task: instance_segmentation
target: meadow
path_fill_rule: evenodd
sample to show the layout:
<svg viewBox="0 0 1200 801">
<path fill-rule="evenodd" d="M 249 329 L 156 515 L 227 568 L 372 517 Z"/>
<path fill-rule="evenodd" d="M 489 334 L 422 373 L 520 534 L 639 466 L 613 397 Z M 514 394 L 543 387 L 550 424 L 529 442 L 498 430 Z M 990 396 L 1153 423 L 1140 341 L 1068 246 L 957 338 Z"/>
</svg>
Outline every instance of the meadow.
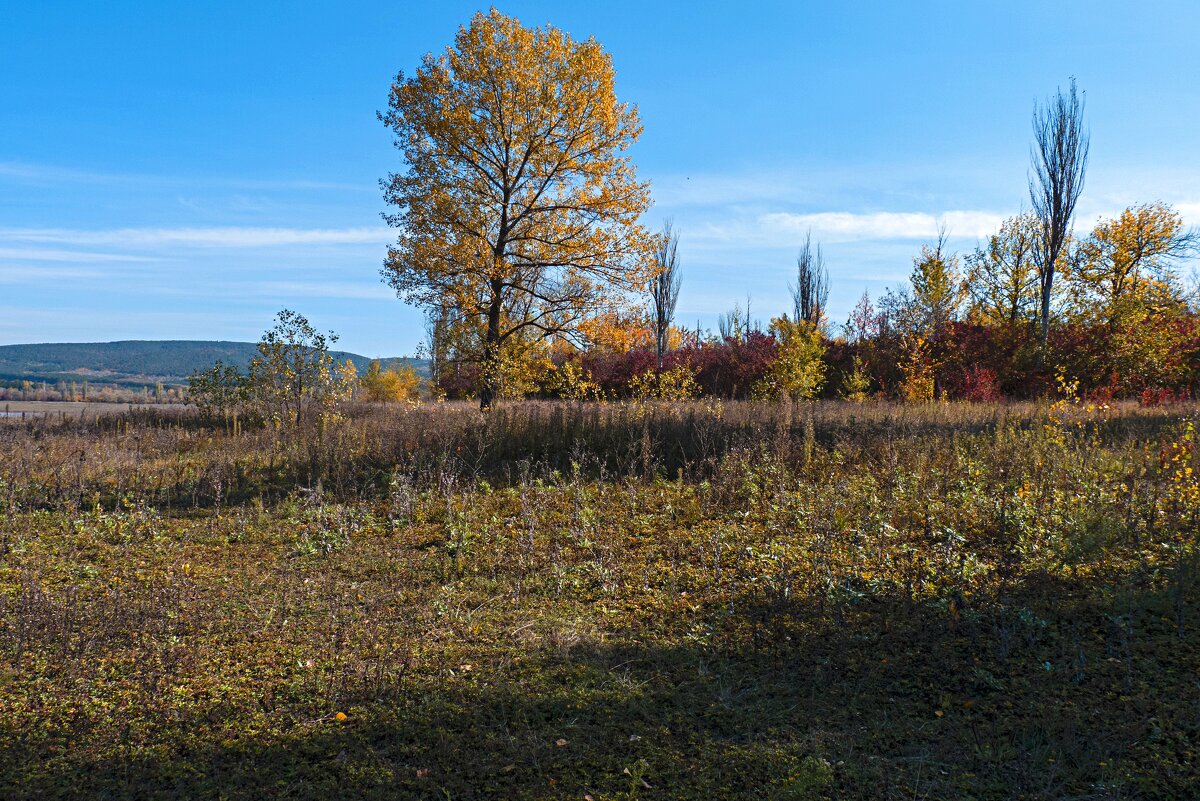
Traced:
<svg viewBox="0 0 1200 801">
<path fill-rule="evenodd" d="M 0 798 L 800 799 L 1170 799 L 1200 795 L 1200 648 L 1196 540 L 1199 506 L 1193 405 L 782 403 L 696 401 L 687 403 L 509 403 L 483 413 L 465 404 L 359 406 L 300 430 L 149 408 L 100 417 L 3 421 L 0 436 Z"/>
<path fill-rule="evenodd" d="M 0 402 L 0 418 L 42 417 L 51 416 L 61 418 L 69 416 L 80 417 L 122 413 L 136 409 L 152 408 L 150 404 L 71 401 L 40 401 L 6 400 Z"/>
</svg>

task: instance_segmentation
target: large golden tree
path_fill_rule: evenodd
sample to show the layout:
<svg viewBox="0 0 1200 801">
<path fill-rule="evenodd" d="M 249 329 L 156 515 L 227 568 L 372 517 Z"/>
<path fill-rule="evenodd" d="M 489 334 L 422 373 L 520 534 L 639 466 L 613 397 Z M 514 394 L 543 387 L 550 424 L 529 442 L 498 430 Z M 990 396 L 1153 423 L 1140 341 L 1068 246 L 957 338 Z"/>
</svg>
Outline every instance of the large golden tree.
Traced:
<svg viewBox="0 0 1200 801">
<path fill-rule="evenodd" d="M 499 388 L 503 347 L 536 336 L 576 336 L 579 323 L 594 311 L 621 303 L 623 293 L 641 289 L 653 273 L 652 238 L 637 220 L 650 204 L 649 183 L 639 182 L 626 150 L 642 132 L 635 107 L 617 101 L 611 58 L 593 38 L 580 42 L 553 27 L 529 28 L 494 10 L 476 15 L 441 56 L 428 55 L 412 77 L 398 76 L 392 87 L 388 111 L 379 118 L 393 130 L 407 168 L 383 181 L 386 200 L 396 209 L 386 220 L 401 231 L 382 273 L 403 300 L 429 308 L 449 309 L 460 328 L 457 341 L 470 340 L 485 370 L 481 404 L 488 407 Z"/>
</svg>

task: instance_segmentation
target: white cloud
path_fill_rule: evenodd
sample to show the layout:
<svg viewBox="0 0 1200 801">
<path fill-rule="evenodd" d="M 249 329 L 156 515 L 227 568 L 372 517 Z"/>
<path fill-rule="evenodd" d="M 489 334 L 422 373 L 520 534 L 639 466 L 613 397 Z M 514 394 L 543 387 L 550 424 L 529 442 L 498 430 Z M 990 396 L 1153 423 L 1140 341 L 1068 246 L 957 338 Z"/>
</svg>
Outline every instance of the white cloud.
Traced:
<svg viewBox="0 0 1200 801">
<path fill-rule="evenodd" d="M 800 214 L 777 212 L 763 215 L 759 220 L 765 229 L 787 234 L 794 239 L 811 229 L 815 237 L 844 241 L 851 240 L 925 239 L 936 237 L 940 226 L 944 225 L 949 236 L 982 238 L 997 230 L 1005 215 L 986 211 L 954 210 L 939 215 L 917 212 L 877 212 L 873 213 L 827 212 Z"/>
<path fill-rule="evenodd" d="M 182 227 L 178 228 L 134 228 L 99 230 L 48 228 L 0 229 L 0 242 L 10 242 L 99 247 L 113 246 L 138 247 L 184 246 L 222 248 L 266 247 L 287 245 L 372 244 L 383 246 L 395 236 L 389 228 L 369 227 L 333 229 L 316 229 L 253 227 Z"/>
<path fill-rule="evenodd" d="M 1186 224 L 1192 226 L 1200 226 L 1200 202 L 1182 202 L 1176 205 L 1177 210 L 1183 218 Z"/>
<path fill-rule="evenodd" d="M 738 215 L 718 222 L 686 219 L 678 226 L 683 232 L 681 251 L 686 250 L 689 259 L 713 262 L 726 262 L 731 256 L 744 256 L 752 249 L 796 248 L 810 229 L 815 240 L 824 245 L 853 245 L 858 251 L 865 247 L 876 248 L 891 244 L 910 246 L 915 242 L 933 240 L 938 234 L 939 225 L 944 224 L 950 240 L 977 240 L 994 233 L 1006 215 L 994 212 L 967 210 L 952 210 L 939 214 L 920 212 L 882 212 L 862 213 L 839 211 L 800 213 L 780 211 Z"/>
</svg>

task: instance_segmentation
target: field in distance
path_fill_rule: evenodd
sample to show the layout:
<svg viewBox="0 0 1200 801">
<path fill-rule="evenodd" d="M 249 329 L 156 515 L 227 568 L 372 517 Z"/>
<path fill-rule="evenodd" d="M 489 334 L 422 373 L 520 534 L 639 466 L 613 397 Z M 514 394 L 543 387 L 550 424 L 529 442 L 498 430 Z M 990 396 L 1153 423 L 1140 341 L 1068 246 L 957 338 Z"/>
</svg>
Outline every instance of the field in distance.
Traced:
<svg viewBox="0 0 1200 801">
<path fill-rule="evenodd" d="M 67 415 L 72 417 L 102 415 L 126 412 L 134 409 L 163 408 L 154 404 L 144 404 L 56 401 L 2 401 L 0 405 L 0 418 L 19 418 L 23 416 L 36 417 Z"/>
</svg>

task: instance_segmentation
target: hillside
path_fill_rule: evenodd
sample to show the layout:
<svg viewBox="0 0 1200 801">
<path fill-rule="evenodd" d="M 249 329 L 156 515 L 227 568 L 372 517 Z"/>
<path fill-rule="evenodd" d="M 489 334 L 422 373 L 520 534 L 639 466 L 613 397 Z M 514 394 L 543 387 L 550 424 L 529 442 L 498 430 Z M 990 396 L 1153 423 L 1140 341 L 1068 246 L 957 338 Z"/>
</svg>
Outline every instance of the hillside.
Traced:
<svg viewBox="0 0 1200 801">
<path fill-rule="evenodd" d="M 149 383 L 180 384 L 194 371 L 206 369 L 219 360 L 229 364 L 246 365 L 256 353 L 256 343 L 220 341 L 119 341 L 104 343 L 64 343 L 9 345 L 0 346 L 0 381 L 85 381 L 103 383 L 142 385 Z M 336 350 L 333 354 L 338 360 L 350 358 L 360 370 L 365 370 L 371 359 L 362 355 Z M 405 361 L 400 358 L 382 359 L 385 365 Z M 420 372 L 426 367 L 420 360 L 412 360 Z"/>
</svg>

